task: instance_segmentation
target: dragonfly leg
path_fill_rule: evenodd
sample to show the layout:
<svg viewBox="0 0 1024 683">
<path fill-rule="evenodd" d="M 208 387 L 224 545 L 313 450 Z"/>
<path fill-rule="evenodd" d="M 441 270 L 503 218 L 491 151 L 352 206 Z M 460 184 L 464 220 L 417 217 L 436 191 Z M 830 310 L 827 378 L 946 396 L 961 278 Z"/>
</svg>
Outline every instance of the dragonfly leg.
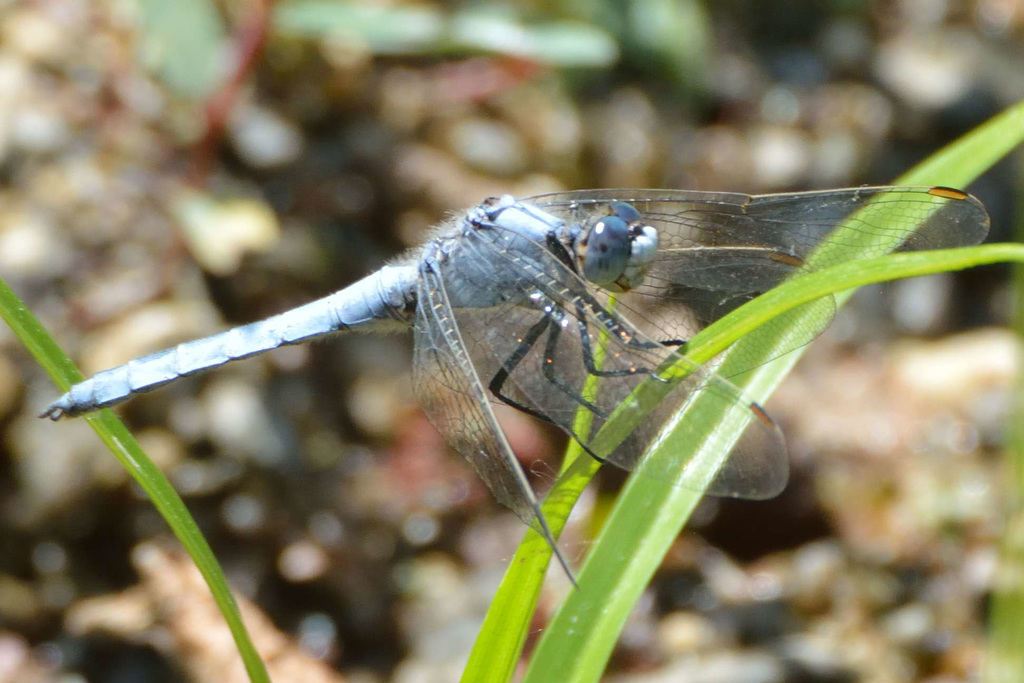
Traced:
<svg viewBox="0 0 1024 683">
<path fill-rule="evenodd" d="M 544 332 L 548 330 L 542 373 L 551 383 L 578 404 L 602 419 L 606 419 L 608 415 L 581 395 L 556 374 L 554 360 L 561 328 L 552 317 L 546 316 L 529 330 L 489 383 L 489 388 L 493 395 L 507 405 L 544 421 L 557 424 L 548 416 L 502 393 L 504 385 L 510 375 L 531 350 Z"/>
<path fill-rule="evenodd" d="M 501 393 L 504 384 L 510 374 L 529 352 L 546 329 L 558 329 L 558 325 L 546 316 L 531 328 L 513 353 L 505 362 L 489 383 L 489 389 L 495 397 L 507 405 L 524 413 L 562 428 L 575 440 L 586 453 L 600 463 L 604 464 L 607 460 L 599 456 L 567 425 L 561 425 L 550 417 L 523 404 Z M 574 399 L 583 402 L 601 418 L 606 419 L 607 415 L 588 402 L 562 383 L 554 380 L 548 370 L 551 364 L 545 362 L 545 376 Z M 552 349 L 553 343 L 549 337 L 546 359 L 553 358 Z"/>
<path fill-rule="evenodd" d="M 555 346 L 557 342 L 559 327 L 552 318 L 545 316 L 529 330 L 489 383 L 489 389 L 494 396 L 507 405 L 519 411 L 560 427 L 591 457 L 603 465 L 607 460 L 598 455 L 567 425 L 561 425 L 550 417 L 502 393 L 502 389 L 509 376 L 528 354 L 543 333 L 550 328 L 555 333 L 549 337 L 546 347 L 545 361 L 553 359 Z M 608 418 L 605 413 L 579 395 L 553 374 L 552 363 L 544 362 L 544 373 L 546 377 L 567 394 L 603 419 Z"/>
<path fill-rule="evenodd" d="M 580 405 L 586 408 L 602 419 L 607 419 L 608 415 L 573 389 L 555 374 L 554 362 L 557 349 L 557 343 L 561 333 L 561 328 L 556 320 L 550 319 L 548 338 L 546 344 L 543 368 L 543 373 L 549 381 Z"/>
<path fill-rule="evenodd" d="M 651 372 L 649 368 L 639 367 L 634 367 L 618 370 L 602 370 L 597 367 L 591 346 L 591 337 L 586 322 L 585 313 L 581 302 L 576 303 L 578 313 L 577 320 L 584 365 L 589 373 L 598 377 L 618 377 L 636 375 Z M 660 344 L 643 340 L 630 336 L 627 344 L 636 348 L 647 349 L 657 348 Z M 615 333 L 611 330 L 610 335 Z"/>
<path fill-rule="evenodd" d="M 490 381 L 489 389 L 494 396 L 507 405 L 541 420 L 554 424 L 554 420 L 540 412 L 533 409 L 501 393 L 502 389 L 510 374 L 526 356 L 540 337 L 550 324 L 549 318 L 545 317 L 532 327 L 520 341 L 513 353 L 503 362 L 502 366 Z"/>
</svg>

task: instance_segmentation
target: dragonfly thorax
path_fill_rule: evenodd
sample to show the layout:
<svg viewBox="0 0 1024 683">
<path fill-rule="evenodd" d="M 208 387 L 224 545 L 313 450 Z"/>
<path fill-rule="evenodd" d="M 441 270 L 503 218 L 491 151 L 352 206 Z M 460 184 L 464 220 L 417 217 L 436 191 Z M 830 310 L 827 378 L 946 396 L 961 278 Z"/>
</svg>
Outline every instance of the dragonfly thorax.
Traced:
<svg viewBox="0 0 1024 683">
<path fill-rule="evenodd" d="M 609 206 L 611 213 L 601 217 L 584 229 L 576 243 L 576 256 L 583 275 L 593 283 L 612 291 L 628 291 L 638 285 L 654 260 L 658 246 L 658 233 L 654 227 L 642 224 L 642 215 L 630 204 L 615 202 Z"/>
</svg>

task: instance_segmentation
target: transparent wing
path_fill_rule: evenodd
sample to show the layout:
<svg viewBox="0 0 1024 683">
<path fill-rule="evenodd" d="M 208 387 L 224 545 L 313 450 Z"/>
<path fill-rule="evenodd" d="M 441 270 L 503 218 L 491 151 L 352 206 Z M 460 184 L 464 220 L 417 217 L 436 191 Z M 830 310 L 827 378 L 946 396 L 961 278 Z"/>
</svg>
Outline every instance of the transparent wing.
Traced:
<svg viewBox="0 0 1024 683">
<path fill-rule="evenodd" d="M 452 446 L 468 460 L 499 502 L 509 508 L 526 523 L 536 529 L 548 541 L 567 573 L 571 575 L 542 514 L 536 497 L 492 411 L 487 395 L 473 366 L 456 323 L 445 286 L 435 265 L 427 261 L 421 265 L 421 276 L 417 291 L 418 302 L 414 333 L 414 385 L 418 399 L 427 415 Z"/>
<path fill-rule="evenodd" d="M 659 338 L 686 340 L 709 323 L 808 266 L 806 261 L 816 249 L 815 267 L 826 267 L 854 255 L 877 256 L 896 250 L 943 249 L 980 243 L 988 233 L 989 217 L 980 202 L 966 193 L 942 187 L 864 187 L 824 191 L 753 196 L 741 194 L 670 190 L 590 190 L 542 195 L 526 200 L 568 220 L 578 221 L 606 213 L 610 200 L 632 203 L 660 233 L 659 253 L 643 284 L 623 299 L 624 305 L 650 324 L 644 329 Z M 788 351 L 808 343 L 830 323 L 835 304 L 827 300 L 811 304 L 820 313 L 817 324 L 791 336 Z"/>
<path fill-rule="evenodd" d="M 500 401 L 559 426 L 597 457 L 632 471 L 665 424 L 698 394 L 740 414 L 747 425 L 738 442 L 735 434 L 716 434 L 718 447 L 733 453 L 709 488 L 710 494 L 749 498 L 771 498 L 784 487 L 789 472 L 782 434 L 763 411 L 731 384 L 715 375 L 709 368 L 689 364 L 673 350 L 651 340 L 622 317 L 608 310 L 595 291 L 543 247 L 511 233 L 493 229 L 467 232 L 441 268 L 445 282 L 455 283 L 462 294 L 488 283 L 474 274 L 489 270 L 515 274 L 501 281 L 515 283 L 516 296 L 490 307 L 453 308 L 452 314 L 467 351 L 492 401 Z M 663 459 L 659 468 L 645 467 L 647 473 L 676 485 L 682 481 L 686 463 Z M 628 426 L 617 439 L 607 440 L 605 430 L 615 419 Z M 675 360 L 685 371 L 670 378 L 667 368 Z M 577 421 L 581 412 L 588 417 L 587 424 Z"/>
</svg>

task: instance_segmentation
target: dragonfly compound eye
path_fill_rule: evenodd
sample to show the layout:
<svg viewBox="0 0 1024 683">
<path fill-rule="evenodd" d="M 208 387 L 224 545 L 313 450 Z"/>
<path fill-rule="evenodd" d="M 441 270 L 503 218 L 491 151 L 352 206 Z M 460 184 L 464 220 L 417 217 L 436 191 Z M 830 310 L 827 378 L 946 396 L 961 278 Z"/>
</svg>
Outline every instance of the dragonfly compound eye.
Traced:
<svg viewBox="0 0 1024 683">
<path fill-rule="evenodd" d="M 584 276 L 590 281 L 601 286 L 611 285 L 624 274 L 630 258 L 631 250 L 631 242 L 630 229 L 626 221 L 614 214 L 604 217 L 590 228 L 585 240 L 585 252 L 582 256 Z"/>
<path fill-rule="evenodd" d="M 631 204 L 624 202 L 614 202 L 609 205 L 610 212 L 628 223 L 634 223 L 641 220 L 642 216 L 638 210 Z"/>
<path fill-rule="evenodd" d="M 617 279 L 616 284 L 624 291 L 629 291 L 639 284 L 649 269 L 657 254 L 659 240 L 657 231 L 653 226 L 635 225 L 631 227 L 630 242 L 630 257 L 621 278 Z"/>
</svg>

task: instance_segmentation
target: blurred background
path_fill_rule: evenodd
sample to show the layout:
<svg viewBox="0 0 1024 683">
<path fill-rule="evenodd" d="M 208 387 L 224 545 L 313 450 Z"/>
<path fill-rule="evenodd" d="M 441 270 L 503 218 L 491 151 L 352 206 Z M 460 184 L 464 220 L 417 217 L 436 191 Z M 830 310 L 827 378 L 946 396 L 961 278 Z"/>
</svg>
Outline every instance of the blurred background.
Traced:
<svg viewBox="0 0 1024 683">
<path fill-rule="evenodd" d="M 771 1 L 573 0 L 551 3 L 336 2 L 325 0 L 0 0 L 0 272 L 87 375 L 166 346 L 270 315 L 338 289 L 421 242 L 434 224 L 490 195 L 591 187 L 657 187 L 766 192 L 884 183 L 1024 96 L 1024 4 L 1021 0 Z M 976 681 L 1003 515 L 1000 458 L 1016 360 L 1006 271 L 994 268 L 869 288 L 844 309 L 767 406 L 789 441 L 794 479 L 781 498 L 765 503 L 707 501 L 669 555 L 624 631 L 607 675 L 613 681 Z M 257 607 L 252 630 L 277 636 L 279 662 L 294 667 L 279 680 L 456 681 L 491 597 L 524 530 L 447 447 L 417 407 L 410 381 L 411 336 L 351 337 L 276 351 L 139 397 L 119 411 L 194 513 L 234 587 Z M 216 614 L 180 608 L 207 589 L 190 574 L 166 525 L 84 422 L 35 418 L 58 392 L 5 327 L 0 343 L 0 681 L 225 681 L 236 654 Z M 1010 240 L 1022 194 L 1021 171 L 1011 158 L 970 187 L 993 214 L 992 240 Z M 541 488 L 551 481 L 564 441 L 525 418 L 510 414 L 504 428 Z M 623 477 L 609 472 L 584 497 L 561 545 L 573 561 L 581 557 Z M 548 615 L 569 586 L 557 569 L 550 574 L 539 614 Z"/>
</svg>

